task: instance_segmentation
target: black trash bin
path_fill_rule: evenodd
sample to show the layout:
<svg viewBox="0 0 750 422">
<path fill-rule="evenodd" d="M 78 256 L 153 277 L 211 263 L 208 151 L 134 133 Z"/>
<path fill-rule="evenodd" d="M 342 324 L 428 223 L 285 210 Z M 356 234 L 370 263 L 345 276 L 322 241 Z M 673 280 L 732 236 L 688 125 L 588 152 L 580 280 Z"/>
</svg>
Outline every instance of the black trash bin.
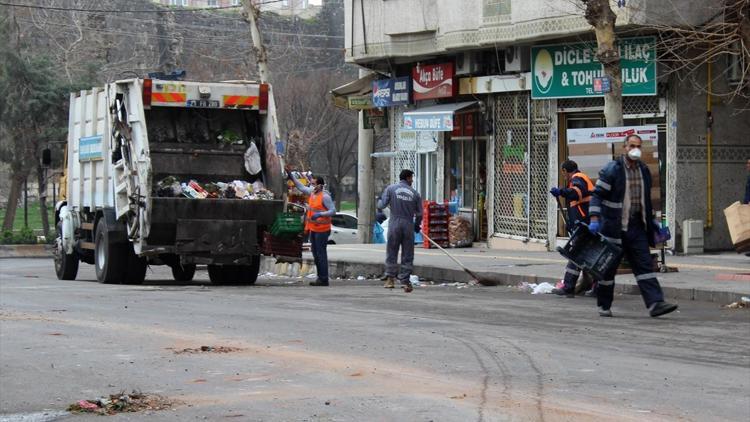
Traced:
<svg viewBox="0 0 750 422">
<path fill-rule="evenodd" d="M 618 246 L 607 240 L 599 233 L 594 234 L 590 232 L 587 225 L 579 223 L 576 227 L 565 246 L 557 248 L 558 252 L 565 257 L 573 262 L 583 270 L 588 272 L 594 276 L 597 280 L 603 280 L 605 274 L 616 269 L 622 259 L 623 253 L 622 249 Z"/>
</svg>

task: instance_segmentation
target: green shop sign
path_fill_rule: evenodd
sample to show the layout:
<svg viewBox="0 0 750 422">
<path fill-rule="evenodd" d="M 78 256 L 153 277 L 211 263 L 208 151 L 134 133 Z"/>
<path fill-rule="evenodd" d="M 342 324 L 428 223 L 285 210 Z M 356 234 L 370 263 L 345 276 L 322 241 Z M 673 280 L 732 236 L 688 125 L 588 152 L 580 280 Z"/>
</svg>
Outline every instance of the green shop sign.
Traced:
<svg viewBox="0 0 750 422">
<path fill-rule="evenodd" d="M 601 65 L 596 58 L 596 42 L 540 46 L 532 47 L 531 51 L 532 73 L 532 98 L 539 99 L 584 97 L 594 97 L 604 95 L 601 89 L 594 89 L 601 86 L 604 75 Z M 621 60 L 623 95 L 627 96 L 642 95 L 656 95 L 656 37 L 619 39 L 619 49 Z"/>
</svg>

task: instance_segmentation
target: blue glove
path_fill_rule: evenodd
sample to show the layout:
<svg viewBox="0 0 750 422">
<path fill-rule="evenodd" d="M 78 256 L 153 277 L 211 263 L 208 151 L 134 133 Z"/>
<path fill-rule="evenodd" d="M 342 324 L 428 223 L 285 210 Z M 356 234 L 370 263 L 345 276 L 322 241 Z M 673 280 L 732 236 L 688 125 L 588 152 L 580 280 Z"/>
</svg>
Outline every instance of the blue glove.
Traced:
<svg viewBox="0 0 750 422">
<path fill-rule="evenodd" d="M 311 220 L 316 220 L 321 217 L 321 212 L 314 212 L 311 217 Z"/>
<path fill-rule="evenodd" d="M 417 233 L 421 232 L 421 222 L 415 222 L 414 225 L 414 232 Z"/>
<path fill-rule="evenodd" d="M 590 232 L 595 234 L 599 232 L 600 228 L 600 225 L 599 221 L 593 221 L 589 223 L 588 228 Z"/>
<path fill-rule="evenodd" d="M 561 191 L 558 187 L 555 187 L 551 188 L 550 192 L 553 196 L 558 197 L 561 195 Z"/>
</svg>

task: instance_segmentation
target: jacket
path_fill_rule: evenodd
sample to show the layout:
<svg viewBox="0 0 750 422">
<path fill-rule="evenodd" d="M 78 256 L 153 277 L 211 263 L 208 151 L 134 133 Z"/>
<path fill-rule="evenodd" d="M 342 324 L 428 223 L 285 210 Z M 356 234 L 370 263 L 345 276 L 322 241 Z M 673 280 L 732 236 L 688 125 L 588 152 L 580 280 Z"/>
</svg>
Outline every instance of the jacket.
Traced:
<svg viewBox="0 0 750 422">
<path fill-rule="evenodd" d="M 598 216 L 600 223 L 600 233 L 614 243 L 621 244 L 621 231 L 628 229 L 622 227 L 622 218 L 624 198 L 626 191 L 625 157 L 621 156 L 607 164 L 599 173 L 599 178 L 596 182 L 589 209 L 590 216 Z M 644 215 L 646 224 L 647 237 L 650 246 L 654 246 L 654 234 L 659 232 L 653 221 L 653 209 L 650 195 L 652 184 L 651 173 L 647 166 L 638 160 L 636 164 L 640 168 L 643 179 L 643 185 Z"/>
<path fill-rule="evenodd" d="M 594 188 L 593 184 L 588 176 L 577 170 L 572 176 L 567 188 L 561 190 L 560 192 L 563 197 L 565 197 L 568 203 L 568 230 L 571 231 L 574 229 L 577 222 L 589 223 L 589 203 L 591 199 L 591 194 Z"/>
</svg>

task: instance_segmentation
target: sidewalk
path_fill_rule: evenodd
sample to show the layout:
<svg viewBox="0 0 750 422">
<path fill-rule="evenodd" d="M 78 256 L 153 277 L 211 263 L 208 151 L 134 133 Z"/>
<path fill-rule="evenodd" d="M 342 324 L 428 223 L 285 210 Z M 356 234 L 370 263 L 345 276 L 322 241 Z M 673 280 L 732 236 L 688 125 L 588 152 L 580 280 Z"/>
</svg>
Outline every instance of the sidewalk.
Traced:
<svg viewBox="0 0 750 422">
<path fill-rule="evenodd" d="M 661 273 L 658 278 L 666 296 L 673 299 L 710 301 L 724 304 L 739 301 L 742 296 L 750 296 L 750 257 L 731 252 L 686 256 L 666 256 L 666 265 L 678 268 L 679 272 Z M 493 273 L 493 279 L 497 279 L 501 285 L 516 285 L 525 281 L 531 283 L 549 282 L 553 284 L 562 278 L 566 260 L 556 252 L 534 252 L 488 249 L 484 247 L 449 249 L 452 254 L 467 267 L 473 271 Z M 353 244 L 349 245 L 330 245 L 328 249 L 331 277 L 380 276 L 384 271 L 385 245 L 369 245 Z M 415 253 L 415 274 L 422 278 L 436 282 L 468 282 L 471 278 L 440 250 L 416 248 Z M 640 294 L 632 274 L 617 275 L 616 282 L 617 292 L 628 294 Z M 313 268 L 311 255 L 305 252 L 305 268 Z M 271 259 L 265 259 L 263 269 L 273 271 Z"/>
</svg>

